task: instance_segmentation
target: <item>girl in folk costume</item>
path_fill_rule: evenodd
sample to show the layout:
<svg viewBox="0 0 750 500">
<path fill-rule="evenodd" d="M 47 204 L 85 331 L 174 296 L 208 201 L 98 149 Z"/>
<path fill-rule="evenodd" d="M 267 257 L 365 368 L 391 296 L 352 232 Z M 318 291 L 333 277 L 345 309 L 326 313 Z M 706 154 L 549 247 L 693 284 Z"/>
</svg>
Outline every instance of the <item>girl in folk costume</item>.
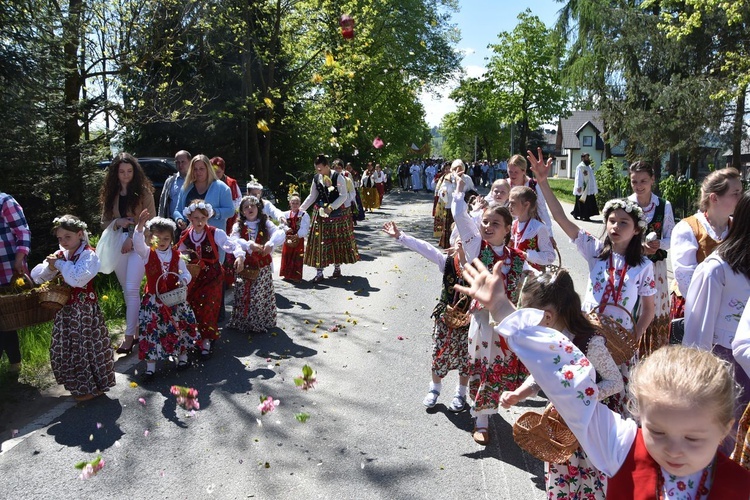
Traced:
<svg viewBox="0 0 750 500">
<path fill-rule="evenodd" d="M 652 167 L 644 162 L 638 161 L 629 166 L 630 180 L 633 193 L 628 199 L 637 203 L 644 213 L 648 226 L 645 232 L 647 236 L 647 241 L 643 243 L 644 253 L 653 264 L 656 287 L 657 292 L 654 297 L 655 317 L 641 338 L 639 344 L 639 356 L 644 357 L 669 342 L 669 283 L 667 277 L 667 251 L 670 247 L 670 239 L 675 222 L 670 202 L 653 194 L 652 187 L 655 179 Z"/>
<path fill-rule="evenodd" d="M 384 232 L 406 247 L 418 253 L 437 265 L 443 276 L 441 297 L 432 314 L 435 321 L 432 336 L 432 378 L 429 391 L 422 403 L 428 408 L 433 408 L 436 404 L 442 388 L 442 380 L 450 370 L 459 370 L 459 383 L 452 401 L 448 407 L 448 411 L 459 412 L 465 410 L 469 376 L 470 360 L 468 352 L 468 335 L 469 325 L 460 326 L 446 323 L 447 306 L 461 308 L 460 300 L 467 301 L 465 296 L 455 293 L 453 289 L 454 285 L 463 282 L 461 278 L 463 253 L 459 245 L 446 254 L 423 240 L 417 239 L 401 231 L 395 222 L 386 222 L 383 228 Z"/>
<path fill-rule="evenodd" d="M 505 343 L 494 334 L 489 322 L 489 313 L 483 309 L 473 311 L 469 331 L 469 354 L 471 358 L 470 394 L 472 399 L 472 414 L 477 418 L 473 438 L 478 444 L 485 445 L 489 442 L 488 424 L 490 415 L 497 412 L 502 391 L 517 389 L 528 373 Z M 522 255 L 509 246 L 512 218 L 507 208 L 496 206 L 485 210 L 479 228 L 469 215 L 464 197 L 465 182 L 461 176 L 457 182 L 452 198 L 451 208 L 467 262 L 478 257 L 490 267 L 497 263 L 507 281 L 509 298 L 516 303 L 524 262 Z"/>
<path fill-rule="evenodd" d="M 50 352 L 51 366 L 57 383 L 62 385 L 79 401 L 85 401 L 101 395 L 115 385 L 114 363 L 109 334 L 92 281 L 100 269 L 99 260 L 93 248 L 88 245 L 87 225 L 75 216 L 65 215 L 53 221 L 54 233 L 61 248 L 32 270 L 31 277 L 37 283 L 49 282 L 59 274 L 64 282 L 72 288 L 69 300 L 56 315 L 53 324 Z"/>
<path fill-rule="evenodd" d="M 732 344 L 736 335 L 740 320 L 750 296 L 750 233 L 747 229 L 750 225 L 750 193 L 745 191 L 737 204 L 732 225 L 726 238 L 696 269 L 686 295 L 685 312 L 685 333 L 682 345 L 693 346 L 710 351 L 734 365 L 734 376 L 742 391 L 738 399 L 735 417 L 739 419 L 750 400 L 750 378 L 743 368 L 738 364 L 732 352 Z M 730 438 L 725 446 L 725 451 L 730 452 L 734 444 Z"/>
<path fill-rule="evenodd" d="M 490 205 L 495 204 L 503 206 L 507 206 L 509 199 L 511 187 L 506 179 L 497 179 L 491 186 L 489 194 L 485 198 Z"/>
<path fill-rule="evenodd" d="M 735 338 L 732 343 L 733 353 L 734 358 L 744 371 L 746 375 L 750 376 L 750 308 L 746 307 L 741 317 Z M 739 422 L 736 437 L 736 444 L 731 458 L 750 471 L 750 403 L 745 408 L 745 409 Z"/>
<path fill-rule="evenodd" d="M 526 261 L 536 269 L 541 270 L 545 266 L 553 263 L 555 259 L 555 250 L 550 235 L 549 228 L 537 218 L 537 199 L 535 191 L 527 187 L 515 187 L 510 190 L 509 201 L 509 209 L 511 214 L 515 219 L 512 226 L 511 245 L 514 249 L 522 253 Z"/>
<path fill-rule="evenodd" d="M 311 186 L 310 193 L 299 209 L 305 211 L 312 205 L 314 209 L 312 218 L 310 235 L 304 258 L 304 264 L 317 268 L 317 273 L 311 282 L 318 283 L 323 280 L 323 268 L 330 264 L 334 264 L 333 278 L 342 277 L 340 267 L 341 263 L 354 263 L 360 260 L 353 231 L 353 224 L 348 212 L 342 208 L 347 198 L 346 182 L 344 176 L 332 171 L 325 155 L 319 155 L 315 161 L 316 172 Z"/>
<path fill-rule="evenodd" d="M 215 172 L 217 179 L 223 181 L 230 189 L 235 213 L 226 220 L 225 233 L 230 234 L 233 226 L 237 219 L 237 213 L 242 195 L 239 186 L 236 180 L 226 175 L 226 164 L 222 157 L 217 156 L 210 159 L 211 165 Z M 225 290 L 233 285 L 235 279 L 234 268 L 234 259 L 232 255 L 226 255 L 223 264 Z"/>
<path fill-rule="evenodd" d="M 373 177 L 374 175 L 374 170 L 371 162 L 368 162 L 367 167 L 362 176 L 361 181 L 362 193 L 361 193 L 363 208 L 371 212 L 375 209 L 380 208 L 380 198 L 377 191 Z"/>
<path fill-rule="evenodd" d="M 447 227 L 449 231 L 453 224 L 451 216 L 450 220 L 450 224 L 446 225 L 448 215 L 450 208 L 450 202 L 444 194 L 444 183 L 451 174 L 450 169 L 450 162 L 445 162 L 440 171 L 436 174 L 432 216 L 433 214 L 433 236 L 438 239 L 439 244 L 441 248 L 448 248 L 449 244 L 446 246 L 446 240 L 443 239 L 443 235 Z"/>
<path fill-rule="evenodd" d="M 643 254 L 642 237 L 647 224 L 644 214 L 638 204 L 627 199 L 615 199 L 608 201 L 603 210 L 605 232 L 601 240 L 595 238 L 568 219 L 563 208 L 549 185 L 548 178 L 552 163 L 551 158 L 545 162 L 540 148 L 538 158 L 529 152 L 529 158 L 540 188 L 545 195 L 550 212 L 563 231 L 576 245 L 578 252 L 586 259 L 589 269 L 589 282 L 583 304 L 584 313 L 596 310 L 600 313 L 608 315 L 628 329 L 634 329 L 635 340 L 639 340 L 654 317 L 654 296 L 656 289 L 653 274 L 653 265 Z M 627 413 L 626 405 L 627 391 L 611 397 L 609 402 L 615 411 Z M 637 361 L 637 355 L 629 361 L 619 366 L 627 388 L 630 367 Z M 634 308 L 640 302 L 640 315 L 634 326 L 628 313 L 634 315 Z M 612 304 L 620 306 L 628 312 L 609 306 Z"/>
<path fill-rule="evenodd" d="M 187 286 L 192 278 L 178 250 L 172 246 L 177 225 L 170 219 L 158 217 L 148 220 L 148 213 L 145 209 L 140 215 L 134 234 L 134 249 L 144 263 L 147 281 L 139 313 L 141 337 L 139 343 L 139 359 L 146 359 L 146 368 L 141 381 L 148 384 L 154 377 L 157 359 L 177 358 L 177 370 L 188 369 L 188 350 L 194 348 L 200 337 L 197 331 L 195 314 L 188 303 L 184 302 L 171 306 L 164 304 L 158 295 L 174 290 L 179 286 Z M 144 228 L 151 233 L 153 248 L 149 248 L 145 243 Z"/>
<path fill-rule="evenodd" d="M 545 194 L 538 185 L 538 179 L 529 178 L 526 174 L 528 164 L 526 159 L 521 154 L 516 154 L 509 159 L 507 168 L 508 176 L 508 180 L 511 187 L 524 186 L 531 188 L 537 195 L 537 210 L 541 221 L 545 223 L 552 237 L 552 223 L 545 198 Z"/>
<path fill-rule="evenodd" d="M 672 288 L 672 299 L 669 318 L 673 321 L 684 317 L 685 297 L 696 268 L 727 236 L 732 221 L 731 216 L 743 191 L 740 173 L 735 168 L 724 168 L 710 173 L 702 182 L 698 213 L 686 218 L 677 223 L 672 232 L 670 255 L 674 277 Z M 681 342 L 681 333 L 676 340 Z"/>
<path fill-rule="evenodd" d="M 284 230 L 274 225 L 262 211 L 263 204 L 256 196 L 244 196 L 240 206 L 240 219 L 235 225 L 232 232 L 232 240 L 238 243 L 246 253 L 244 260 L 244 270 L 239 274 L 235 289 L 233 313 L 228 326 L 244 332 L 263 332 L 276 326 L 276 318 L 277 314 L 272 272 L 272 254 L 275 246 L 281 244 L 285 237 Z"/>
<path fill-rule="evenodd" d="M 286 236 L 282 251 L 280 274 L 283 278 L 292 281 L 301 281 L 303 272 L 303 263 L 305 244 L 305 238 L 308 236 L 310 228 L 310 217 L 306 212 L 300 211 L 301 199 L 297 192 L 292 192 L 289 201 L 290 210 L 284 213 L 285 229 Z"/>
<path fill-rule="evenodd" d="M 623 379 L 618 367 L 607 348 L 605 339 L 598 334 L 581 310 L 581 301 L 575 290 L 572 278 L 565 269 L 554 273 L 548 273 L 526 276 L 519 301 L 519 307 L 533 308 L 545 312 L 541 325 L 561 332 L 586 354 L 596 370 L 599 393 L 598 401 L 623 390 Z M 551 500 L 605 499 L 607 477 L 592 465 L 585 452 L 579 447 L 565 464 L 545 463 L 545 473 L 547 497 Z M 515 391 L 503 393 L 500 400 L 503 407 L 507 408 L 539 393 L 539 387 L 531 376 Z"/>
<path fill-rule="evenodd" d="M 357 225 L 357 221 L 361 221 L 365 219 L 365 213 L 359 187 L 361 184 L 360 174 L 354 168 L 352 164 L 348 162 L 345 167 L 347 179 L 351 179 L 353 183 L 355 194 L 354 200 L 357 208 L 356 214 L 352 212 L 352 216 L 355 226 Z"/>
<path fill-rule="evenodd" d="M 452 198 L 459 180 L 463 182 L 464 189 L 468 191 L 476 191 L 471 177 L 465 173 L 465 166 L 462 160 L 456 158 L 450 166 L 450 173 L 443 177 L 438 193 L 439 197 L 443 203 L 445 208 L 444 212 L 443 229 L 440 238 L 439 245 L 443 248 L 449 248 L 452 235 L 451 227 L 453 227 L 454 217 L 452 211 Z"/>
<path fill-rule="evenodd" d="M 382 205 L 383 200 L 386 189 L 387 177 L 386 173 L 382 169 L 380 164 L 376 164 L 375 169 L 372 174 L 372 181 L 373 181 L 378 194 L 378 208 Z"/>
<path fill-rule="evenodd" d="M 632 408 L 641 422 L 623 418 L 599 402 L 594 366 L 563 334 L 543 325 L 545 312 L 533 309 L 515 310 L 504 294 L 503 278 L 497 268 L 492 273 L 477 261 L 464 267 L 464 276 L 472 287 L 457 286 L 460 292 L 469 294 L 491 311 L 493 320 L 499 322 L 495 329 L 531 371 L 534 379 L 561 415 L 595 468 L 608 476 L 606 496 L 607 500 L 654 500 L 666 498 L 684 500 L 747 500 L 750 489 L 750 472 L 730 460 L 717 448 L 731 428 L 737 390 L 730 370 L 726 363 L 711 353 L 681 346 L 668 346 L 654 352 L 635 368 L 630 386 Z"/>
<path fill-rule="evenodd" d="M 202 200 L 196 199 L 183 209 L 183 214 L 191 224 L 183 233 L 178 243 L 179 252 L 188 254 L 191 264 L 199 265 L 200 269 L 198 276 L 191 281 L 188 291 L 188 302 L 195 314 L 201 339 L 201 357 L 205 360 L 209 358 L 213 350 L 213 343 L 219 338 L 218 319 L 222 303 L 223 275 L 220 261 L 219 248 L 233 254 L 236 260 L 235 271 L 244 267 L 244 252 L 241 247 L 230 240 L 224 230 L 208 225 L 207 221 L 214 215 L 212 206 Z"/>
</svg>

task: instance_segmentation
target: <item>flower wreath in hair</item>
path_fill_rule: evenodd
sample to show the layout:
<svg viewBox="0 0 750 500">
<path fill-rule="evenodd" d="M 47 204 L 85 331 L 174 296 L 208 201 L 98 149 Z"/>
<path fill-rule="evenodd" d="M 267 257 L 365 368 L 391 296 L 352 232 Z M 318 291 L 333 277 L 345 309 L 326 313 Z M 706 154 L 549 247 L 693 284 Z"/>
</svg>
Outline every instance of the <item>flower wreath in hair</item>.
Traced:
<svg viewBox="0 0 750 500">
<path fill-rule="evenodd" d="M 648 224 L 645 214 L 641 207 L 637 203 L 625 198 L 621 199 L 611 199 L 606 203 L 603 209 L 603 213 L 607 214 L 617 209 L 621 209 L 629 214 L 634 212 L 638 217 L 638 226 L 642 229 L 646 228 Z"/>
<path fill-rule="evenodd" d="M 206 210 L 209 218 L 211 218 L 214 214 L 214 212 L 211 203 L 201 202 L 196 202 L 192 203 L 188 206 L 183 209 L 183 216 L 189 217 L 195 210 L 200 209 Z"/>
<path fill-rule="evenodd" d="M 292 197 L 297 196 L 299 196 L 298 187 L 296 184 L 290 184 L 289 186 L 287 200 L 290 201 Z"/>
<path fill-rule="evenodd" d="M 177 229 L 175 222 L 171 219 L 160 217 L 155 217 L 146 222 L 145 228 L 150 231 L 153 225 L 160 226 L 169 226 L 174 233 Z"/>
<path fill-rule="evenodd" d="M 69 227 L 73 227 L 78 230 L 85 231 L 87 230 L 87 225 L 84 221 L 75 219 L 68 217 L 62 216 L 64 217 L 58 217 L 53 220 L 53 229 L 56 229 L 60 227 L 64 224 Z"/>
<path fill-rule="evenodd" d="M 248 191 L 252 189 L 257 189 L 262 191 L 263 187 L 253 175 L 251 175 L 249 180 L 246 186 L 247 191 Z"/>
</svg>

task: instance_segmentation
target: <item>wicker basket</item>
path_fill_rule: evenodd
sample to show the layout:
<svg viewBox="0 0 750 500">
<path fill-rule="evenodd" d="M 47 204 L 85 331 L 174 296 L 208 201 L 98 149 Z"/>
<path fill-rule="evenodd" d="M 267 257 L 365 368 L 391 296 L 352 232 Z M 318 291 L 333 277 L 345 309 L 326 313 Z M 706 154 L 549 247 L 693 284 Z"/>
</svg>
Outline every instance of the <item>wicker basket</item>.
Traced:
<svg viewBox="0 0 750 500">
<path fill-rule="evenodd" d="M 291 234 L 293 235 L 288 235 L 285 242 L 288 247 L 293 248 L 297 247 L 299 243 L 300 239 L 296 234 Z"/>
<path fill-rule="evenodd" d="M 56 310 L 40 307 L 39 296 L 39 291 L 35 289 L 24 293 L 14 294 L 0 295 L 0 331 L 11 331 L 34 325 L 50 321 L 55 318 Z"/>
<path fill-rule="evenodd" d="M 545 272 L 554 274 L 558 272 L 562 267 L 562 261 L 561 254 L 558 247 L 556 246 L 555 245 L 555 250 L 557 254 L 558 260 L 557 265 L 551 264 L 547 265 L 545 268 Z"/>
<path fill-rule="evenodd" d="M 191 275 L 192 279 L 196 279 L 199 275 L 201 270 L 201 266 L 202 265 L 198 264 L 187 263 L 186 266 L 188 271 Z"/>
<path fill-rule="evenodd" d="M 238 276 L 244 280 L 248 281 L 252 281 L 256 280 L 259 274 L 260 268 L 249 268 L 247 267 L 238 273 Z"/>
<path fill-rule="evenodd" d="M 595 327 L 599 334 L 605 338 L 608 350 L 616 364 L 622 364 L 631 359 L 638 350 L 638 346 L 633 331 L 626 328 L 607 314 L 599 312 L 599 306 L 587 314 L 588 318 Z M 623 307 L 617 304 L 612 303 L 608 303 L 603 307 L 615 307 L 623 310 L 630 318 L 634 326 L 635 321 L 631 313 Z"/>
<path fill-rule="evenodd" d="M 520 416 L 513 426 L 513 436 L 518 446 L 537 458 L 546 462 L 559 464 L 564 463 L 568 460 L 579 446 L 576 438 L 552 405 L 548 405 L 543 413 L 527 412 Z"/>
<path fill-rule="evenodd" d="M 50 283 L 46 286 L 40 287 L 39 298 L 39 303 L 41 307 L 55 311 L 55 312 L 61 309 L 67 303 L 70 298 L 71 292 L 71 287 L 64 283 Z"/>
<path fill-rule="evenodd" d="M 172 272 L 168 272 L 158 276 L 156 284 L 156 295 L 158 299 L 168 307 L 172 307 L 180 304 L 186 302 L 187 298 L 187 288 L 179 279 L 179 274 Z M 170 274 L 176 276 L 178 280 L 178 287 L 165 293 L 159 293 L 159 283 L 162 278 Z"/>
<path fill-rule="evenodd" d="M 470 298 L 462 294 L 455 303 L 454 305 L 448 305 L 443 316 L 444 321 L 449 328 L 456 329 L 464 327 L 470 324 L 471 318 L 471 314 L 468 312 L 471 304 Z"/>
</svg>

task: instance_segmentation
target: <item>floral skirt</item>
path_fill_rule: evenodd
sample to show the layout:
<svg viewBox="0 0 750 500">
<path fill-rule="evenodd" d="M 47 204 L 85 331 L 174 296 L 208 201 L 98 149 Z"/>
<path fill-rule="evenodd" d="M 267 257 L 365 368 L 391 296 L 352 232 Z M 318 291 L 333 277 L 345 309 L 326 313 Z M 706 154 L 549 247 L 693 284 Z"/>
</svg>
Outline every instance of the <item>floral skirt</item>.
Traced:
<svg viewBox="0 0 750 500">
<path fill-rule="evenodd" d="M 332 212 L 329 217 L 321 217 L 318 212 L 318 206 L 314 207 L 311 226 L 304 258 L 304 264 L 311 267 L 323 268 L 331 264 L 349 264 L 359 261 L 359 256 L 355 239 L 352 220 L 347 209 L 340 208 Z"/>
<path fill-rule="evenodd" d="M 363 209 L 376 209 L 380 208 L 380 200 L 379 195 L 375 187 L 363 187 L 361 191 L 361 197 Z"/>
<path fill-rule="evenodd" d="M 667 263 L 665 259 L 654 263 L 654 272 L 657 292 L 654 296 L 655 306 L 655 315 L 653 320 L 644 333 L 639 342 L 639 358 L 643 359 L 653 352 L 669 343 L 670 311 L 670 300 L 669 285 L 667 277 Z"/>
<path fill-rule="evenodd" d="M 109 335 L 105 320 L 97 303 L 88 301 L 65 306 L 56 314 L 53 326 L 50 353 L 51 366 L 57 383 L 62 385 L 76 397 L 106 391 L 115 385 L 114 360 Z"/>
<path fill-rule="evenodd" d="M 629 378 L 632 367 L 636 365 L 638 361 L 637 355 L 622 364 L 618 365 L 619 370 L 623 377 L 623 381 L 624 387 L 622 391 L 605 398 L 602 402 L 611 410 L 619 414 L 624 418 L 632 418 L 632 415 L 628 408 L 629 392 Z"/>
<path fill-rule="evenodd" d="M 579 447 L 565 464 L 545 463 L 545 472 L 547 496 L 548 500 L 606 500 L 607 476 L 594 467 L 590 462 L 586 453 Z"/>
<path fill-rule="evenodd" d="M 439 246 L 445 249 L 450 248 L 450 237 L 452 232 L 452 228 L 454 220 L 452 213 L 450 209 L 445 209 L 445 216 L 443 222 L 443 230 L 440 236 L 439 242 Z"/>
<path fill-rule="evenodd" d="M 139 315 L 140 332 L 139 349 L 139 359 L 153 361 L 183 354 L 192 349 L 200 338 L 197 330 L 195 313 L 187 303 L 183 303 L 170 307 L 165 305 L 152 294 L 145 294 L 141 303 Z"/>
<path fill-rule="evenodd" d="M 444 378 L 450 370 L 458 370 L 460 376 L 469 376 L 470 372 L 469 368 L 471 363 L 468 351 L 468 326 L 457 329 L 452 329 L 447 326 L 441 316 L 435 322 L 432 337 L 433 342 L 432 351 L 432 370 L 438 377 Z"/>
<path fill-rule="evenodd" d="M 305 244 L 304 238 L 300 238 L 296 247 L 289 246 L 286 242 L 283 244 L 280 270 L 279 275 L 284 278 L 295 281 L 301 281 L 303 273 L 303 264 Z"/>
<path fill-rule="evenodd" d="M 276 326 L 277 312 L 271 266 L 269 265 L 260 268 L 257 278 L 251 281 L 240 278 L 236 281 L 234 289 L 234 306 L 228 327 L 245 332 L 261 332 Z"/>
</svg>

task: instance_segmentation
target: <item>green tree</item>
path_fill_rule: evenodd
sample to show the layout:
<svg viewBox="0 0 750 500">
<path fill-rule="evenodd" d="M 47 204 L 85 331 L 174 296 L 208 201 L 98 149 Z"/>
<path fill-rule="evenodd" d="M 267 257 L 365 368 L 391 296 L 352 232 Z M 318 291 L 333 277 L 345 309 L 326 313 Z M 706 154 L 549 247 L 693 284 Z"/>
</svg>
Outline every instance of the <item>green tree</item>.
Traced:
<svg viewBox="0 0 750 500">
<path fill-rule="evenodd" d="M 513 124 L 517 132 L 517 138 L 511 148 L 514 152 L 525 152 L 530 132 L 546 121 L 562 115 L 567 108 L 565 92 L 560 82 L 560 51 L 555 34 L 543 24 L 540 19 L 527 10 L 519 14 L 517 26 L 510 32 L 503 32 L 498 35 L 499 43 L 490 45 L 494 53 L 489 60 L 487 78 L 493 89 L 494 108 L 498 111 L 497 119 L 502 122 Z"/>
</svg>

